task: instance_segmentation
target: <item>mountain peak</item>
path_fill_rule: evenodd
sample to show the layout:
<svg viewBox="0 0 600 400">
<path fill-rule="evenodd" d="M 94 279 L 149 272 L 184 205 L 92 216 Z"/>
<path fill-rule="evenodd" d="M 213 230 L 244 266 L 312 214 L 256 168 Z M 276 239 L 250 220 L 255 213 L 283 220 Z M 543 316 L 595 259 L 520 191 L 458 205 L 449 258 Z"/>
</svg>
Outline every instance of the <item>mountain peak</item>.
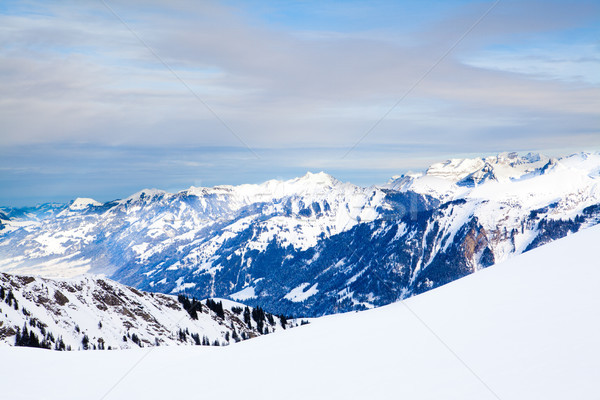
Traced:
<svg viewBox="0 0 600 400">
<path fill-rule="evenodd" d="M 322 171 L 315 173 L 309 171 L 301 177 L 295 179 L 295 180 L 304 182 L 308 182 L 316 184 L 334 184 L 340 182 L 329 174 Z"/>
<path fill-rule="evenodd" d="M 212 187 L 192 187 L 182 192 L 198 196 L 203 196 L 216 193 L 237 196 L 253 201 L 263 201 L 269 198 L 279 198 L 302 193 L 319 192 L 325 187 L 330 187 L 341 183 L 332 176 L 322 171 L 317 173 L 308 172 L 302 176 L 286 180 L 272 179 L 259 184 L 244 184 L 235 186 L 231 185 L 220 185 Z"/>
<path fill-rule="evenodd" d="M 500 180 L 505 179 L 514 179 L 539 169 L 548 163 L 549 157 L 536 153 L 531 153 L 521 156 L 515 152 L 504 152 L 494 156 L 477 158 L 453 159 L 431 165 L 426 171 L 426 175 L 449 180 L 456 183 L 466 180 L 484 181 L 488 179 Z"/>
<path fill-rule="evenodd" d="M 341 183 L 332 176 L 324 172 L 313 173 L 308 171 L 305 175 L 288 180 L 271 180 L 257 186 L 259 188 L 263 191 L 263 194 L 268 194 L 277 197 L 283 197 L 302 194 L 313 194 L 322 193 L 324 189 L 328 189 Z M 246 185 L 243 185 L 238 188 L 244 187 Z"/>
<path fill-rule="evenodd" d="M 141 191 L 137 192 L 125 199 L 120 202 L 135 201 L 137 201 L 145 199 L 150 199 L 159 196 L 167 194 L 167 192 L 166 191 L 154 188 L 153 189 L 149 189 L 145 188 L 147 189 L 142 189 Z"/>
<path fill-rule="evenodd" d="M 483 168 L 486 164 L 483 158 L 475 158 L 473 159 L 451 159 L 443 162 L 432 164 L 426 171 L 426 175 L 454 181 L 459 181 L 465 178 L 471 174 Z"/>
<path fill-rule="evenodd" d="M 74 210 L 82 210 L 87 208 L 91 206 L 99 206 L 103 204 L 91 198 L 82 198 L 78 197 L 70 203 L 69 208 L 69 209 Z"/>
</svg>

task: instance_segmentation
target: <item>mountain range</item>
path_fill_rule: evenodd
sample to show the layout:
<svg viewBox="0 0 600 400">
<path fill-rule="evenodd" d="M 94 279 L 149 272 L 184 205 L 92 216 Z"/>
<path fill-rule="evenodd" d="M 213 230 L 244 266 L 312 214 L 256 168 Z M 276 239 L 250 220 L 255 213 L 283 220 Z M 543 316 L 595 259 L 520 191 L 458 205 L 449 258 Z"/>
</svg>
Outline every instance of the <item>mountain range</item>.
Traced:
<svg viewBox="0 0 600 400">
<path fill-rule="evenodd" d="M 261 307 L 273 313 L 300 316 L 314 316 L 377 307 L 421 293 L 597 223 L 600 219 L 600 153 L 581 153 L 557 159 L 538 154 L 502 153 L 497 156 L 450 160 L 430 166 L 426 171 L 393 177 L 387 184 L 363 187 L 341 182 L 322 172 L 286 181 L 273 180 L 257 185 L 195 187 L 176 193 L 147 188 L 125 199 L 103 203 L 81 197 L 67 204 L 45 204 L 32 208 L 0 208 L 0 271 L 68 278 L 86 273 L 107 277 L 141 290 L 170 294 L 184 294 L 198 298 L 222 297 Z"/>
</svg>

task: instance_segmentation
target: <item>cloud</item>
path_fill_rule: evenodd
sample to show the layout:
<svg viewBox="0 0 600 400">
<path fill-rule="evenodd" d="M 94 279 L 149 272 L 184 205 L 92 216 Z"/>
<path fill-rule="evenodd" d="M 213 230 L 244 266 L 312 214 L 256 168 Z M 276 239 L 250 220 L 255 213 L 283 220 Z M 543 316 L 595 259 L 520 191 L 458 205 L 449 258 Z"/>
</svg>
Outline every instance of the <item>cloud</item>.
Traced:
<svg viewBox="0 0 600 400">
<path fill-rule="evenodd" d="M 575 6 L 558 2 L 504 1 L 483 20 L 345 160 L 340 157 L 363 136 L 477 19 L 491 3 L 379 4 L 380 9 L 357 1 L 345 6 L 328 2 L 315 9 L 301 5 L 194 2 L 107 2 L 201 99 L 261 157 L 257 160 L 140 42 L 99 2 L 11 3 L 0 10 L 0 119 L 2 123 L 0 145 L 7 149 L 38 148 L 53 153 L 44 162 L 55 162 L 59 154 L 87 169 L 106 168 L 66 154 L 65 142 L 90 150 L 96 145 L 102 154 L 136 151 L 136 157 L 118 157 L 113 174 L 126 170 L 128 161 L 139 174 L 122 173 L 130 181 L 146 179 L 141 164 L 150 171 L 165 168 L 182 179 L 170 183 L 166 174 L 162 187 L 183 185 L 185 178 L 195 182 L 201 174 L 213 176 L 204 182 L 228 181 L 233 170 L 252 181 L 307 169 L 332 169 L 347 177 L 363 176 L 358 170 L 370 171 L 374 181 L 381 181 L 383 172 L 422 165 L 426 159 L 461 153 L 527 149 L 551 149 L 563 146 L 599 146 L 600 89 L 595 71 L 598 58 L 596 3 L 580 2 Z M 169 164 L 162 154 L 173 155 L 184 146 L 194 149 L 196 157 Z M 235 151 L 204 152 L 208 149 L 236 147 Z M 55 177 L 57 181 L 70 174 L 66 169 Z"/>
<path fill-rule="evenodd" d="M 480 53 L 476 56 L 463 61 L 468 64 L 479 68 L 523 74 L 535 79 L 554 80 L 595 85 L 600 85 L 600 59 L 598 45 L 559 45 L 554 45 L 549 48 L 505 49 L 488 50 Z"/>
</svg>

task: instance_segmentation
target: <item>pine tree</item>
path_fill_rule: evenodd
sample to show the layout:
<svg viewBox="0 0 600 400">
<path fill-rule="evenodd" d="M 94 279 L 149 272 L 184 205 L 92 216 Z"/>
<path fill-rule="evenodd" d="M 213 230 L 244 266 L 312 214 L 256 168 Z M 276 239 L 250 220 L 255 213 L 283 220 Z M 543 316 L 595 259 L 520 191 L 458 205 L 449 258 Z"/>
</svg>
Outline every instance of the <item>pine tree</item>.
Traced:
<svg viewBox="0 0 600 400">
<path fill-rule="evenodd" d="M 88 350 L 89 348 L 89 339 L 87 335 L 85 333 L 82 339 L 82 346 L 83 350 Z"/>
<path fill-rule="evenodd" d="M 283 315 L 280 315 L 279 317 L 281 324 L 284 330 L 285 329 L 286 329 L 287 322 L 287 318 Z"/>
<path fill-rule="evenodd" d="M 19 346 L 26 346 L 28 345 L 29 337 L 29 331 L 26 324 L 24 324 L 21 334 L 21 340 L 20 344 L 17 345 Z"/>
<path fill-rule="evenodd" d="M 10 308 L 13 304 L 13 300 L 15 300 L 13 292 L 9 288 L 9 291 L 6 297 L 5 301 Z"/>
<path fill-rule="evenodd" d="M 246 306 L 244 310 L 244 321 L 249 328 L 252 328 L 251 320 L 251 316 L 249 308 Z"/>
<path fill-rule="evenodd" d="M 193 320 L 197 320 L 198 318 L 197 312 L 202 312 L 202 304 L 194 298 L 190 302 L 190 299 L 183 294 L 178 295 L 178 300 L 182 305 L 183 307 L 188 313 Z"/>
<path fill-rule="evenodd" d="M 257 307 L 252 310 L 252 318 L 256 321 L 257 325 L 257 329 L 259 333 L 263 332 L 264 323 L 265 319 L 265 314 L 263 310 L 259 307 Z"/>
<path fill-rule="evenodd" d="M 27 324 L 25 323 L 22 330 L 17 327 L 17 333 L 15 339 L 15 346 L 34 347 L 38 347 L 51 348 L 50 343 L 44 339 L 41 342 L 35 333 L 27 328 Z"/>
<path fill-rule="evenodd" d="M 29 341 L 28 346 L 31 347 L 40 347 L 40 343 L 38 338 L 36 334 L 32 331 L 30 331 L 29 336 Z"/>
<path fill-rule="evenodd" d="M 21 346 L 21 331 L 19 327 L 17 327 L 17 329 L 15 339 L 15 346 Z"/>
<path fill-rule="evenodd" d="M 57 341 L 55 344 L 55 350 L 62 351 L 66 350 L 65 344 L 62 338 L 62 337 L 59 336 Z"/>
<path fill-rule="evenodd" d="M 231 309 L 231 310 L 234 314 L 238 315 L 242 313 L 243 309 L 242 307 L 234 306 Z"/>
<path fill-rule="evenodd" d="M 225 316 L 222 301 L 219 301 L 219 303 L 217 303 L 217 311 L 216 309 L 217 317 L 218 315 L 221 319 L 225 319 Z"/>
<path fill-rule="evenodd" d="M 131 336 L 131 340 L 136 344 L 141 347 L 142 347 L 141 342 L 139 338 L 136 333 L 133 333 Z"/>
<path fill-rule="evenodd" d="M 201 341 L 198 333 L 192 333 L 191 336 L 194 341 L 195 345 L 201 345 Z"/>
</svg>

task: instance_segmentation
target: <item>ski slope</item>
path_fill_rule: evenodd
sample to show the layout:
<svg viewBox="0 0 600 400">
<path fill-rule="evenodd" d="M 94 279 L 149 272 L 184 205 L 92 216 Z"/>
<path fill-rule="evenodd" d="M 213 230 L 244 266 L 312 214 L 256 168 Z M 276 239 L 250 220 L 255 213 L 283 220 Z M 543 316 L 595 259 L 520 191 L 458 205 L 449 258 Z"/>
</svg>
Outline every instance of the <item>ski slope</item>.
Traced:
<svg viewBox="0 0 600 400">
<path fill-rule="evenodd" d="M 597 399 L 600 370 L 599 311 L 600 307 L 600 265 L 597 248 L 600 238 L 600 225 L 569 236 L 406 301 L 368 311 L 322 317 L 305 326 L 222 348 L 200 347 L 161 347 L 149 349 L 66 353 L 23 348 L 0 348 L 0 397 L 8 399 L 170 399 L 179 398 L 228 399 L 503 399 Z"/>
</svg>

